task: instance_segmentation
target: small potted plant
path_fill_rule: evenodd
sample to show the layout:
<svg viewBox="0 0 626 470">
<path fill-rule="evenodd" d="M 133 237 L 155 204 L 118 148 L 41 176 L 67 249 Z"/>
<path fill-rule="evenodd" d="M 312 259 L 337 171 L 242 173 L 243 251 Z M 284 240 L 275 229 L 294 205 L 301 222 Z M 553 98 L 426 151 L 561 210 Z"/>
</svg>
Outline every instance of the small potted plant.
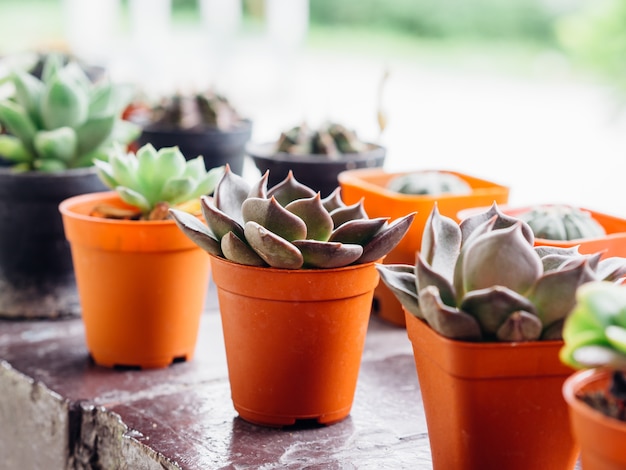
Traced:
<svg viewBox="0 0 626 470">
<path fill-rule="evenodd" d="M 201 156 L 187 161 L 176 147 L 156 150 L 148 143 L 133 154 L 119 148 L 110 155 L 109 161 L 96 161 L 98 174 L 106 185 L 116 190 L 76 196 L 64 200 L 59 206 L 67 238 L 70 243 L 84 322 L 87 347 L 95 363 L 108 367 L 157 368 L 193 358 L 200 319 L 208 287 L 209 261 L 205 253 L 183 235 L 169 216 L 169 208 L 174 206 L 191 212 L 190 217 L 200 217 L 199 196 L 211 193 L 223 170 L 221 166 L 207 171 Z"/>
<path fill-rule="evenodd" d="M 138 135 L 138 127 L 119 118 L 128 96 L 128 88 L 104 79 L 95 83 L 89 80 L 79 65 L 71 61 L 64 65 L 57 55 L 48 55 L 40 79 L 24 70 L 17 70 L 8 77 L 12 93 L 0 102 L 0 124 L 5 132 L 0 135 L 0 159 L 5 163 L 0 169 L 0 316 L 31 318 L 76 315 L 80 313 L 69 247 L 65 240 L 61 218 L 58 212 L 58 202 L 72 195 L 105 190 L 93 167 L 93 159 L 106 158 L 106 152 L 115 142 L 128 143 Z"/>
<path fill-rule="evenodd" d="M 242 117 L 226 97 L 211 90 L 200 92 L 180 92 L 161 97 L 158 102 L 149 106 L 138 107 L 144 112 L 135 111 L 129 118 L 142 125 L 142 131 L 137 143 L 138 147 L 150 143 L 156 148 L 178 146 L 184 155 L 193 156 L 199 155 L 203 156 L 207 169 L 228 164 L 233 172 L 241 175 L 244 167 L 245 147 L 251 136 L 253 122 Z"/>
<path fill-rule="evenodd" d="M 561 360 L 575 369 L 581 369 L 567 378 L 563 387 L 563 395 L 568 405 L 573 433 L 581 448 L 581 462 L 585 470 L 626 469 L 626 456 L 622 450 L 626 437 L 626 286 L 605 282 L 593 282 L 581 286 L 577 292 L 577 305 L 565 322 L 563 334 L 565 344 L 561 351 Z"/>
<path fill-rule="evenodd" d="M 373 291 L 379 280 L 375 265 L 406 233 L 415 214 L 408 214 L 389 223 L 388 218 L 369 218 L 360 203 L 348 206 L 341 200 L 338 188 L 326 198 L 296 180 L 291 172 L 283 181 L 268 189 L 268 173 L 252 185 L 227 168 L 215 191 L 213 199 L 202 197 L 202 207 L 207 226 L 190 215 L 175 209 L 171 211 L 183 232 L 211 255 L 212 276 L 217 287 L 233 403 L 240 416 L 250 422 L 271 426 L 291 425 L 302 420 L 331 424 L 348 416 L 352 405 L 372 301 Z"/>
<path fill-rule="evenodd" d="M 429 433 L 434 469 L 502 468 L 511 469 L 544 468 L 573 470 L 579 452 L 570 433 L 566 407 L 560 389 L 572 370 L 559 360 L 563 322 L 574 306 L 576 289 L 584 283 L 599 280 L 618 280 L 626 274 L 626 258 L 600 259 L 600 254 L 582 255 L 574 248 L 534 246 L 534 235 L 528 224 L 519 219 L 506 215 L 494 204 L 489 210 L 477 213 L 459 223 L 433 209 L 425 226 L 421 248 L 414 265 L 377 265 L 382 278 L 405 308 L 408 335 L 412 343 Z"/>
<path fill-rule="evenodd" d="M 420 248 L 424 227 L 429 215 L 436 203 L 441 214 L 458 220 L 457 215 L 462 209 L 488 206 L 495 202 L 502 205 L 508 201 L 509 188 L 497 183 L 457 172 L 442 170 L 418 170 L 399 172 L 388 172 L 381 168 L 348 170 L 340 173 L 338 178 L 345 203 L 352 204 L 364 198 L 364 208 L 373 218 L 385 213 L 392 217 L 411 211 L 417 211 L 416 216 L 408 234 L 385 259 L 385 263 L 395 263 L 410 264 L 414 263 L 416 251 Z M 375 300 L 374 313 L 384 320 L 398 326 L 405 327 L 405 317 L 400 303 L 384 283 L 380 283 L 375 292 Z"/>
<path fill-rule="evenodd" d="M 276 142 L 256 144 L 249 143 L 246 150 L 261 173 L 269 171 L 270 176 L 269 185 L 275 185 L 286 177 L 289 171 L 302 183 L 321 193 L 323 197 L 328 196 L 338 185 L 337 177 L 339 173 L 348 169 L 376 167 L 383 167 L 387 150 L 381 145 L 361 140 L 354 131 L 339 123 L 327 122 L 314 129 L 310 128 L 306 123 L 293 127 L 281 133 Z"/>
</svg>

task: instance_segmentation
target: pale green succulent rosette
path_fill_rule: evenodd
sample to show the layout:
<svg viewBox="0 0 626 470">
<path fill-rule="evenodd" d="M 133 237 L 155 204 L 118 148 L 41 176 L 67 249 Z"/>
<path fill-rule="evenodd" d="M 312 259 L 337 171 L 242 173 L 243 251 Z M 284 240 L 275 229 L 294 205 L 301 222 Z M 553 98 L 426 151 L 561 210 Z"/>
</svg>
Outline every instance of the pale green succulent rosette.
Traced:
<svg viewBox="0 0 626 470">
<path fill-rule="evenodd" d="M 617 281 L 626 275 L 626 258 L 608 258 L 601 261 L 601 254 L 581 255 L 577 248 L 535 247 L 533 233 L 529 226 L 521 220 L 503 214 L 495 203 L 488 211 L 470 216 L 459 224 L 453 220 L 440 214 L 436 205 L 429 217 L 423 233 L 421 251 L 417 254 L 415 266 L 401 265 L 377 265 L 381 278 L 410 313 L 424 320 L 439 333 L 450 338 L 474 341 L 525 341 L 543 339 L 560 339 L 564 321 L 576 304 L 576 292 L 579 286 L 592 281 Z"/>
<path fill-rule="evenodd" d="M 211 194 L 224 171 L 224 167 L 217 167 L 207 171 L 203 158 L 199 156 L 188 161 L 177 147 L 167 147 L 157 150 L 150 144 L 146 144 L 138 150 L 136 154 L 130 153 L 118 146 L 109 154 L 108 161 L 98 160 L 94 162 L 100 179 L 110 188 L 116 191 L 125 202 L 140 209 L 144 215 L 149 214 L 159 204 L 166 204 L 172 206 L 197 199 L 204 195 Z"/>
<path fill-rule="evenodd" d="M 565 323 L 563 333 L 565 344 L 560 353 L 560 357 L 563 362 L 575 368 L 606 367 L 626 370 L 626 286 L 607 282 L 592 282 L 580 287 L 577 292 L 577 304 Z"/>
<path fill-rule="evenodd" d="M 131 89 L 106 81 L 92 84 L 78 64 L 72 62 L 63 66 L 59 56 L 51 54 L 45 64 L 41 80 L 23 70 L 13 72 L 10 78 L 14 88 L 13 96 L 0 102 L 0 123 L 9 133 L 0 136 L 0 155 L 11 163 L 14 171 L 59 171 L 69 168 L 91 166 L 96 159 L 106 159 L 107 152 L 114 143 L 128 144 L 139 136 L 140 127 L 121 119 L 121 113 L 131 98 Z"/>
<path fill-rule="evenodd" d="M 182 231 L 193 241 L 211 254 L 242 264 L 253 266 L 266 266 L 283 269 L 318 268 L 334 268 L 376 261 L 384 256 L 400 242 L 412 223 L 415 212 L 389 223 L 387 218 L 370 219 L 364 211 L 362 202 L 347 206 L 341 199 L 338 189 L 324 199 L 310 188 L 298 182 L 291 173 L 280 183 L 269 189 L 267 185 L 269 173 L 265 174 L 252 186 L 228 167 L 217 185 L 212 199 L 207 197 L 200 198 L 206 226 L 188 214 L 175 209 L 170 210 Z"/>
</svg>

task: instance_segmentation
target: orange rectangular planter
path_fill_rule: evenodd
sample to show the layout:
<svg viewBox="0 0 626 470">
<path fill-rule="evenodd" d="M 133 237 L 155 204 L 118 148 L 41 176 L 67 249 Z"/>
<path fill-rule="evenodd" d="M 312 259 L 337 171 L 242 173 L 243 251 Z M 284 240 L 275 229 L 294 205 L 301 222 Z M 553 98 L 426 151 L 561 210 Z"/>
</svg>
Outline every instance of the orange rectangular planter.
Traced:
<svg viewBox="0 0 626 470">
<path fill-rule="evenodd" d="M 444 194 L 436 196 L 402 194 L 386 189 L 390 179 L 410 172 L 390 173 L 380 168 L 343 171 L 338 177 L 345 204 L 353 204 L 364 198 L 364 207 L 369 217 L 389 217 L 395 219 L 413 211 L 417 213 L 409 231 L 395 249 L 390 252 L 383 261 L 387 263 L 414 264 L 416 255 L 421 246 L 422 233 L 427 219 L 436 202 L 441 214 L 457 220 L 457 215 L 462 209 L 474 207 L 490 206 L 494 201 L 501 205 L 508 202 L 509 188 L 490 181 L 451 171 L 445 171 L 464 179 L 470 186 L 473 192 L 464 195 Z M 401 305 L 384 283 L 380 283 L 374 294 L 374 312 L 383 319 L 399 326 L 405 326 L 404 314 Z"/>
<path fill-rule="evenodd" d="M 574 371 L 560 362 L 558 356 L 563 341 L 532 341 L 521 343 L 494 342 L 490 343 L 468 342 L 448 339 L 435 332 L 425 322 L 406 312 L 407 332 L 412 344 L 428 430 L 434 470 L 522 470 L 535 469 L 570 470 L 575 467 L 578 451 L 570 431 L 567 407 L 561 392 L 564 381 Z"/>
</svg>

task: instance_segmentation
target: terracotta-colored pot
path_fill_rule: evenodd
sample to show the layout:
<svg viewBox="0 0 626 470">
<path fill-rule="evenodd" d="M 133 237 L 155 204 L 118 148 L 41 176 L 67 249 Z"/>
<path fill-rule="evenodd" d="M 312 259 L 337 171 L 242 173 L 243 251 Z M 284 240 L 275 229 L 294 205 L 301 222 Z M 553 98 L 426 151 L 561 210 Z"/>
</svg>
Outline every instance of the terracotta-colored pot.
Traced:
<svg viewBox="0 0 626 470">
<path fill-rule="evenodd" d="M 331 269 L 311 269 L 291 270 L 245 266 L 211 256 L 213 278 L 217 288 L 233 404 L 240 417 L 253 423 L 277 427 L 294 424 L 299 420 L 309 420 L 328 425 L 341 420 L 349 415 L 352 406 L 371 307 L 373 291 L 379 279 L 374 263 Z"/>
<path fill-rule="evenodd" d="M 412 343 L 421 393 L 427 424 L 434 470 L 522 470 L 535 469 L 570 470 L 575 467 L 578 451 L 570 431 L 567 408 L 561 393 L 561 387 L 572 371 L 558 360 L 558 354 L 563 341 L 535 341 L 523 343 L 476 343 L 452 340 L 439 335 L 424 322 L 405 311 L 408 336 Z"/>
<path fill-rule="evenodd" d="M 386 189 L 390 179 L 410 172 L 389 173 L 380 168 L 360 169 L 344 171 L 338 176 L 343 198 L 346 204 L 353 204 L 364 198 L 364 207 L 369 217 L 390 217 L 392 220 L 414 211 L 418 211 L 409 230 L 396 247 L 385 257 L 384 264 L 415 264 L 416 253 L 421 249 L 422 233 L 428 217 L 436 203 L 441 214 L 457 220 L 457 213 L 464 208 L 491 205 L 494 201 L 500 204 L 507 203 L 509 195 L 509 188 L 490 181 L 451 171 L 445 171 L 460 177 L 470 185 L 472 193 L 463 195 L 446 194 L 435 196 L 402 194 Z M 374 293 L 374 313 L 384 320 L 399 326 L 405 326 L 405 318 L 401 304 L 384 283 L 380 283 Z"/>
<path fill-rule="evenodd" d="M 593 409 L 576 396 L 582 393 L 606 390 L 611 378 L 611 371 L 606 369 L 590 369 L 578 371 L 570 376 L 565 382 L 563 388 L 563 395 L 568 405 L 572 429 L 575 437 L 581 448 L 581 462 L 584 470 L 626 470 L 626 453 L 624 447 L 626 443 L 626 423 L 606 416 L 600 412 Z"/>
<path fill-rule="evenodd" d="M 200 319 L 207 291 L 210 265 L 208 255 L 185 236 L 172 220 L 158 221 L 130 221 L 106 219 L 88 215 L 96 204 L 104 204 L 127 207 L 114 192 L 103 192 L 69 198 L 59 204 L 66 236 L 70 243 L 85 329 L 87 347 L 96 363 L 108 367 L 118 366 L 148 368 L 166 367 L 175 361 L 191 359 L 194 354 Z"/>
</svg>

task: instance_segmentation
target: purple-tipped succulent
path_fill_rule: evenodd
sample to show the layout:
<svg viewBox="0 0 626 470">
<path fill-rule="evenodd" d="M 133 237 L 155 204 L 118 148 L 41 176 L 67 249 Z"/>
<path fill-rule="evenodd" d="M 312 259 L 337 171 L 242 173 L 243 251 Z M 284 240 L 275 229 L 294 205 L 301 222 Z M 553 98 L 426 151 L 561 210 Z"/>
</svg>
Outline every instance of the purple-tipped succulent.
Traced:
<svg viewBox="0 0 626 470">
<path fill-rule="evenodd" d="M 169 210 L 181 230 L 194 242 L 212 255 L 222 257 L 241 264 L 289 269 L 312 268 L 334 268 L 376 261 L 382 258 L 397 245 L 406 233 L 414 219 L 415 213 L 411 213 L 390 223 L 388 218 L 369 218 L 364 210 L 362 201 L 352 205 L 346 205 L 341 198 L 339 188 L 324 199 L 316 192 L 296 180 L 291 172 L 284 180 L 271 188 L 267 187 L 268 175 L 267 171 L 255 184 L 250 184 L 227 167 L 216 188 L 212 199 L 204 195 L 201 199 L 202 210 L 206 225 L 190 214 L 174 209 Z"/>
<path fill-rule="evenodd" d="M 601 253 L 590 255 L 580 254 L 577 247 L 569 248 L 534 246 L 534 235 L 529 226 L 522 220 L 503 214 L 495 202 L 489 210 L 470 216 L 459 224 L 450 218 L 441 215 L 436 205 L 428 218 L 423 235 L 421 249 L 416 255 L 416 265 L 377 265 L 382 280 L 392 291 L 408 312 L 422 319 L 443 336 L 467 341 L 523 341 L 543 339 L 561 339 L 562 323 L 576 304 L 576 291 L 579 286 L 590 281 L 617 281 L 626 276 L 626 258 L 609 258 L 601 260 Z"/>
</svg>

